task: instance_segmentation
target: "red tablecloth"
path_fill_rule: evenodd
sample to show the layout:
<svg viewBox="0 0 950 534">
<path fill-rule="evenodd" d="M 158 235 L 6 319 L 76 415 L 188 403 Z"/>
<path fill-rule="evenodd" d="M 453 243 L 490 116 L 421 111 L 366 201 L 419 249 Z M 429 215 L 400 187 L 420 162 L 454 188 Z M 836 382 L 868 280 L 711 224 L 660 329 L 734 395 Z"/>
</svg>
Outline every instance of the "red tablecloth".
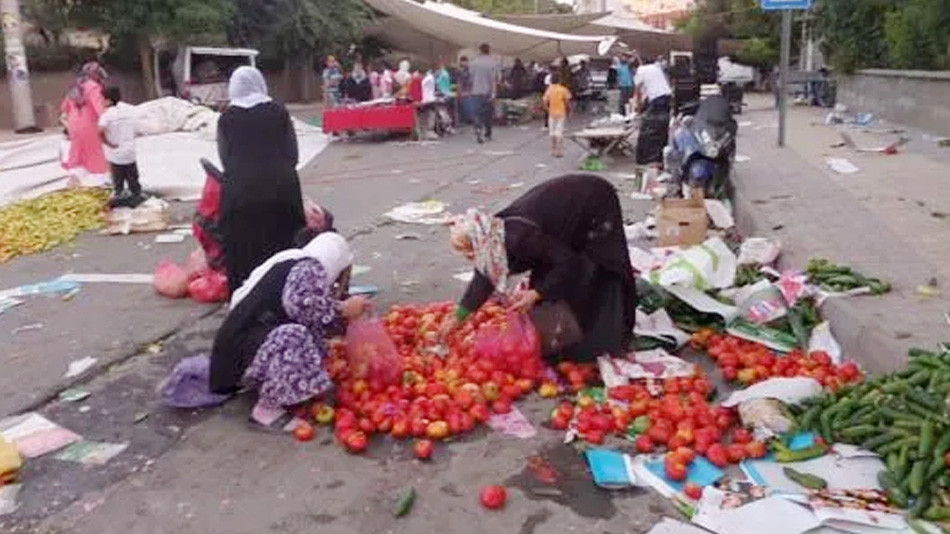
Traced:
<svg viewBox="0 0 950 534">
<path fill-rule="evenodd" d="M 410 105 L 395 105 L 393 106 L 379 106 L 359 108 L 335 108 L 324 111 L 322 124 L 324 133 L 337 133 L 350 131 L 371 130 L 399 130 L 412 131 L 416 125 L 416 109 Z"/>
</svg>

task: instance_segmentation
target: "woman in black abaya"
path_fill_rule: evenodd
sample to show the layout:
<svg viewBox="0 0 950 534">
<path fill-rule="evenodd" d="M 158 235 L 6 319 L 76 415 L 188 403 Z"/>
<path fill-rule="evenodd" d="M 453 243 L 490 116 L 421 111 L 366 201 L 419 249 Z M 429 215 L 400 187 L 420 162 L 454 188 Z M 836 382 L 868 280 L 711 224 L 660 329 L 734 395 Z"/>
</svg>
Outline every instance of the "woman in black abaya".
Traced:
<svg viewBox="0 0 950 534">
<path fill-rule="evenodd" d="M 529 311 L 535 304 L 565 302 L 576 317 L 583 334 L 581 341 L 563 349 L 557 357 L 579 361 L 590 361 L 602 355 L 624 355 L 632 339 L 637 301 L 635 281 L 624 234 L 620 203 L 614 186 L 602 178 L 585 174 L 574 174 L 552 179 L 533 188 L 495 215 L 472 209 L 453 225 L 451 242 L 454 249 L 474 262 L 475 274 L 458 307 L 456 315 L 444 325 L 442 334 L 446 335 L 497 292 L 504 294 L 509 292 L 508 276 L 531 271 L 530 289 L 515 293 L 509 301 L 513 309 Z"/>
<path fill-rule="evenodd" d="M 229 106 L 218 121 L 218 148 L 225 175 L 221 204 L 221 225 L 228 281 L 232 294 L 245 281 L 253 269 L 277 252 L 292 247 L 295 233 L 306 225 L 299 181 L 296 171 L 298 160 L 297 138 L 288 111 L 269 97 L 263 75 L 256 68 L 244 66 L 235 70 L 229 81 Z"/>
</svg>

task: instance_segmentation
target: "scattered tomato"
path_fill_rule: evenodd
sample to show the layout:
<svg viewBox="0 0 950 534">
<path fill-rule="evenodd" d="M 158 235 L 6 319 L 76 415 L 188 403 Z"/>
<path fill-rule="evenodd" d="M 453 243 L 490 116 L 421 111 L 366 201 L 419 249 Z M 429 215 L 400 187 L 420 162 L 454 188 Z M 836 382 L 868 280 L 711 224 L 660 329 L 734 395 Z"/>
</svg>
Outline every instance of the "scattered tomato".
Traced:
<svg viewBox="0 0 950 534">
<path fill-rule="evenodd" d="M 539 387 L 538 394 L 543 398 L 553 398 L 559 395 L 559 389 L 557 385 L 549 382 L 545 382 Z"/>
<path fill-rule="evenodd" d="M 365 451 L 368 445 L 368 439 L 365 433 L 357 430 L 349 433 L 344 440 L 344 444 L 348 452 L 355 454 L 361 453 Z"/>
<path fill-rule="evenodd" d="M 429 460 L 434 452 L 434 445 L 432 441 L 425 439 L 414 441 L 413 448 L 414 455 L 417 459 L 424 460 Z"/>
<path fill-rule="evenodd" d="M 505 488 L 501 486 L 494 486 L 487 486 L 482 488 L 479 495 L 480 501 L 483 507 L 493 510 L 504 508 L 507 498 L 507 492 Z"/>
<path fill-rule="evenodd" d="M 434 421 L 428 424 L 426 428 L 426 436 L 431 440 L 442 440 L 449 436 L 449 427 L 447 421 Z"/>
<path fill-rule="evenodd" d="M 686 465 L 677 461 L 668 461 L 664 463 L 664 471 L 667 477 L 668 478 L 674 481 L 682 481 L 686 479 L 688 474 L 688 469 Z"/>
<path fill-rule="evenodd" d="M 314 439 L 315 433 L 313 426 L 308 423 L 299 423 L 293 431 L 294 436 L 297 440 L 302 442 L 306 442 L 310 441 Z"/>
<path fill-rule="evenodd" d="M 635 447 L 638 453 L 647 454 L 652 453 L 654 449 L 654 444 L 650 437 L 645 434 L 641 434 L 636 438 L 635 443 Z"/>
<path fill-rule="evenodd" d="M 690 499 L 697 501 L 701 499 L 703 492 L 703 488 L 700 486 L 691 482 L 687 482 L 684 486 L 684 494 Z"/>
</svg>

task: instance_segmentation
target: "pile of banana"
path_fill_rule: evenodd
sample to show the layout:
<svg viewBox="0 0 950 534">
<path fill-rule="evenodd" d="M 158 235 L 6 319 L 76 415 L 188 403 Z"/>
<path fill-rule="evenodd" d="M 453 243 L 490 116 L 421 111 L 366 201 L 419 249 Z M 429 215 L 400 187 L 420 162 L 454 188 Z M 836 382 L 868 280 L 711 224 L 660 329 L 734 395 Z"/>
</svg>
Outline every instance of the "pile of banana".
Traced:
<svg viewBox="0 0 950 534">
<path fill-rule="evenodd" d="M 45 251 L 74 239 L 81 231 L 103 227 L 104 222 L 105 206 L 111 192 L 105 188 L 84 188 L 53 192 L 37 198 L 20 201 L 0 209 L 0 264 L 17 256 Z"/>
</svg>

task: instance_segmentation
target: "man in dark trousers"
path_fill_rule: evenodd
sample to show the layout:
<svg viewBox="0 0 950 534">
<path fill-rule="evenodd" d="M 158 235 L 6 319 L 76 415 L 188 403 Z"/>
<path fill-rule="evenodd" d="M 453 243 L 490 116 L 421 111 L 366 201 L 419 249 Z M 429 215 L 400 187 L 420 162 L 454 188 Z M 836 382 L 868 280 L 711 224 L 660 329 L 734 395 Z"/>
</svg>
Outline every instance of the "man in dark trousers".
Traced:
<svg viewBox="0 0 950 534">
<path fill-rule="evenodd" d="M 475 114 L 475 127 L 477 142 L 482 143 L 486 140 L 491 140 L 492 134 L 492 123 L 494 112 L 493 101 L 497 93 L 498 67 L 496 61 L 490 54 L 490 46 L 484 43 L 479 46 L 479 55 L 471 61 L 469 69 L 471 74 L 472 86 L 471 94 L 474 102 Z"/>
</svg>

